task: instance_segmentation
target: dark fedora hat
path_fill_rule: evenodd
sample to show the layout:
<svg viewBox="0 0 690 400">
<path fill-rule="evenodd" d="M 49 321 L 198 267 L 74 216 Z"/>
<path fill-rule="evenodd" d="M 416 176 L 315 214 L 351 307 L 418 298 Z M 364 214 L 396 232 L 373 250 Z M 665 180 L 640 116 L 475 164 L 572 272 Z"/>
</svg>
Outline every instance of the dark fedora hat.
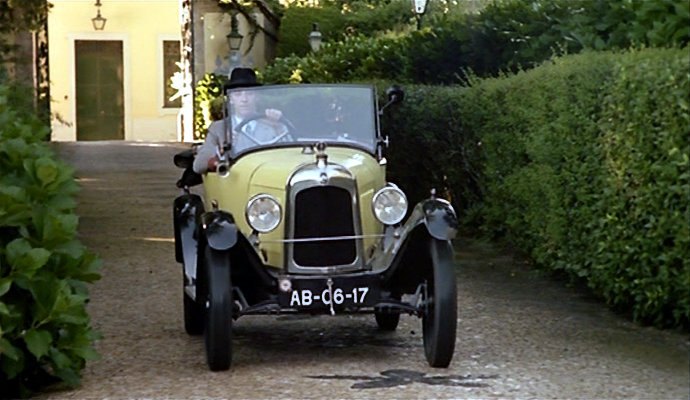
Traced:
<svg viewBox="0 0 690 400">
<path fill-rule="evenodd" d="M 257 80 L 256 75 L 254 70 L 250 68 L 244 68 L 238 67 L 233 69 L 231 73 L 230 80 L 224 85 L 226 89 L 231 89 L 245 87 L 262 86 Z"/>
</svg>

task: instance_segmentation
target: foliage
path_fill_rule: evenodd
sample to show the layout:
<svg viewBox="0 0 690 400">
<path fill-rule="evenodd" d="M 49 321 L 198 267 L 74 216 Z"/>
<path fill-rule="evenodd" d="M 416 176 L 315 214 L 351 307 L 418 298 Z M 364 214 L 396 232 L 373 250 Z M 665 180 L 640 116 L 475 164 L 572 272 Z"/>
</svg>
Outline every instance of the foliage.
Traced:
<svg viewBox="0 0 690 400">
<path fill-rule="evenodd" d="M 99 278 L 97 271 L 100 262 L 76 239 L 78 219 L 74 214 L 75 204 L 73 199 L 77 189 L 72 170 L 58 160 L 43 141 L 50 131 L 36 117 L 25 110 L 32 110 L 30 95 L 6 85 L 0 85 L 0 382 L 3 397 L 24 396 L 46 384 L 58 380 L 72 386 L 79 384 L 79 374 L 87 361 L 98 357 L 91 345 L 97 336 L 90 326 L 85 307 L 88 297 L 86 284 Z"/>
<path fill-rule="evenodd" d="M 465 224 L 480 226 L 494 237 L 506 238 L 531 255 L 537 264 L 582 280 L 615 309 L 630 310 L 635 320 L 660 326 L 690 326 L 690 166 L 690 59 L 687 48 L 678 49 L 650 49 L 625 53 L 591 52 L 560 58 L 538 68 L 500 78 L 482 79 L 470 77 L 470 88 L 413 86 L 407 88 L 407 98 L 401 109 L 387 113 L 382 124 L 390 132 L 392 144 L 389 154 L 391 176 L 416 200 L 426 195 L 429 187 L 419 187 L 418 170 L 430 171 L 430 186 L 442 187 L 445 173 L 455 207 L 465 216 Z"/>
<path fill-rule="evenodd" d="M 311 51 L 308 41 L 308 37 L 313 28 L 314 23 L 318 24 L 318 28 L 322 35 L 324 43 L 334 43 L 345 40 L 349 37 L 354 36 L 374 37 L 386 31 L 403 29 L 408 26 L 411 16 L 408 3 L 399 1 L 373 3 L 369 1 L 355 1 L 341 4 L 343 2 L 329 2 L 319 7 L 290 7 L 286 9 L 281 24 L 277 53 L 277 57 L 308 56 Z"/>
<path fill-rule="evenodd" d="M 313 23 L 318 23 L 319 30 L 323 36 L 324 42 L 334 41 L 341 37 L 341 32 L 345 31 L 346 23 L 341 14 L 340 10 L 335 7 L 323 7 L 319 8 L 309 7 L 289 7 L 285 11 L 279 32 L 279 39 L 276 52 L 278 57 L 288 57 L 292 55 L 305 56 L 310 53 L 311 49 L 308 41 L 308 37 L 311 31 Z"/>
<path fill-rule="evenodd" d="M 423 30 L 411 31 L 401 28 L 408 25 L 407 18 L 387 19 L 389 27 L 399 27 L 395 32 L 381 33 L 379 21 L 357 24 L 358 18 L 365 19 L 376 13 L 387 13 L 390 8 L 383 7 L 371 8 L 362 2 L 340 18 L 332 8 L 288 8 L 281 31 L 280 57 L 265 72 L 268 81 L 276 82 L 301 81 L 338 82 L 352 80 L 370 80 L 382 77 L 408 82 L 435 84 L 448 84 L 464 82 L 468 71 L 483 77 L 535 67 L 555 56 L 580 52 L 584 49 L 625 49 L 631 47 L 647 47 L 684 46 L 690 42 L 690 3 L 684 0 L 661 0 L 657 1 L 629 0 L 612 2 L 604 0 L 504 0 L 489 3 L 478 13 L 435 13 L 426 18 Z M 316 54 L 308 53 L 307 37 L 311 22 L 318 20 L 320 13 L 330 13 L 323 23 L 328 44 Z M 402 2 L 391 2 L 387 7 L 400 7 L 398 15 L 404 15 Z M 343 35 L 343 23 L 355 35 Z"/>
<path fill-rule="evenodd" d="M 15 49 L 15 45 L 6 39 L 11 38 L 11 34 L 20 31 L 29 31 L 36 30 L 45 23 L 51 4 L 45 0 L 26 0 L 22 1 L 4 0 L 0 0 L 0 62 L 9 61 L 13 56 L 13 52 Z"/>
<path fill-rule="evenodd" d="M 212 121 L 211 110 L 212 101 L 222 95 L 223 84 L 227 81 L 227 77 L 223 75 L 218 75 L 211 73 L 207 73 L 197 84 L 195 88 L 194 103 L 194 131 L 195 135 L 194 139 L 201 139 L 205 138 L 209 126 Z"/>
<path fill-rule="evenodd" d="M 371 80 L 379 78 L 394 79 L 401 76 L 402 44 L 395 38 L 385 38 L 377 39 L 360 36 L 346 38 L 343 42 L 336 45 L 327 44 L 321 48 L 317 56 L 313 54 L 302 58 L 294 56 L 276 60 L 272 66 L 265 69 L 263 74 L 266 82 L 277 83 L 334 82 L 364 80 Z"/>
</svg>

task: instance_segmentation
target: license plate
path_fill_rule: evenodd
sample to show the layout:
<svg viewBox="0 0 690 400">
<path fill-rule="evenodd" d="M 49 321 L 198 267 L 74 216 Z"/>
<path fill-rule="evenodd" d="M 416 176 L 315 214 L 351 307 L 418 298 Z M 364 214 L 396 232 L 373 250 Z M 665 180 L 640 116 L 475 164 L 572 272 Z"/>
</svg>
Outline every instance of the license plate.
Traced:
<svg viewBox="0 0 690 400">
<path fill-rule="evenodd" d="M 292 281 L 292 291 L 279 293 L 279 304 L 284 307 L 304 309 L 327 309 L 331 308 L 340 309 L 351 307 L 364 307 L 374 305 L 379 299 L 379 288 L 372 279 L 352 278 L 337 279 L 333 278 L 329 286 L 328 279 L 298 279 Z"/>
</svg>

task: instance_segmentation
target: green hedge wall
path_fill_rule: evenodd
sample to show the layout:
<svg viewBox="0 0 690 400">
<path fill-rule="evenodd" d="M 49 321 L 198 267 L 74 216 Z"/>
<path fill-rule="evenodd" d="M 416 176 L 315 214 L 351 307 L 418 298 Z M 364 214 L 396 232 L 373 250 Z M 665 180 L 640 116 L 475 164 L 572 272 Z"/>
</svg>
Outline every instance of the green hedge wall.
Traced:
<svg viewBox="0 0 690 400">
<path fill-rule="evenodd" d="M 0 84 L 0 398 L 11 398 L 24 396 L 46 384 L 61 380 L 72 386 L 79 384 L 79 375 L 86 361 L 98 358 L 91 345 L 98 335 L 91 328 L 85 305 L 88 300 L 87 283 L 98 279 L 99 260 L 76 239 L 78 219 L 74 212 L 77 187 L 71 169 L 56 158 L 45 141 L 50 130 L 29 111 L 33 108 L 29 96 L 22 96 L 16 88 Z"/>
<path fill-rule="evenodd" d="M 575 279 L 582 279 L 614 308 L 631 311 L 635 320 L 660 326 L 690 326 L 690 168 L 688 158 L 690 151 L 690 58 L 686 49 L 652 49 L 622 53 L 588 53 L 560 58 L 533 70 L 506 77 L 481 80 L 474 79 L 470 88 L 409 86 L 403 107 L 386 114 L 383 125 L 391 135 L 391 174 L 416 199 L 426 194 L 417 171 L 428 171 L 432 184 L 437 185 L 446 173 L 456 207 L 462 210 L 468 224 L 480 225 L 494 236 L 505 236 L 533 257 L 540 266 L 566 272 Z"/>
</svg>

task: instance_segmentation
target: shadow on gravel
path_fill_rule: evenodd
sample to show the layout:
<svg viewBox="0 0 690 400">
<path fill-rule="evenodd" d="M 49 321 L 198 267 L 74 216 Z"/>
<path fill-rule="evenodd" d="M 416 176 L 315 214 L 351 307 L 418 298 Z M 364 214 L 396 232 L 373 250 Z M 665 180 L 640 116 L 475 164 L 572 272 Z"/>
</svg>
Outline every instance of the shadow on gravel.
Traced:
<svg viewBox="0 0 690 400">
<path fill-rule="evenodd" d="M 490 386 L 484 381 L 495 379 L 499 377 L 498 375 L 435 375 L 427 376 L 427 373 L 401 369 L 392 369 L 390 370 L 382 371 L 379 376 L 353 375 L 328 375 L 306 376 L 309 378 L 325 380 L 351 380 L 360 381 L 351 385 L 351 389 L 375 389 L 397 387 L 404 386 L 416 383 L 434 386 L 450 386 L 472 388 L 480 388 Z"/>
</svg>

